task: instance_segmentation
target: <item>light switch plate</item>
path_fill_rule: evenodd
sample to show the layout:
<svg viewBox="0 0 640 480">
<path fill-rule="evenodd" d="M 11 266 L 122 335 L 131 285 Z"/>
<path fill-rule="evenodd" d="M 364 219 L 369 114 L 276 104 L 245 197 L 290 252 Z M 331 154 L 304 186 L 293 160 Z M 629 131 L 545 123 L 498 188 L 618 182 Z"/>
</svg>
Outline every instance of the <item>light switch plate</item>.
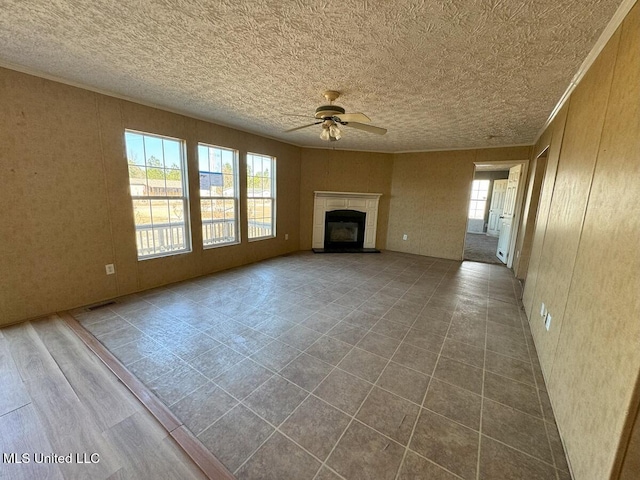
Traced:
<svg viewBox="0 0 640 480">
<path fill-rule="evenodd" d="M 106 274 L 109 275 L 111 275 L 115 273 L 115 269 L 114 264 L 109 264 L 105 265 Z"/>
<path fill-rule="evenodd" d="M 406 240 L 404 241 L 408 240 L 408 236 L 407 234 L 403 234 L 403 240 Z"/>
</svg>

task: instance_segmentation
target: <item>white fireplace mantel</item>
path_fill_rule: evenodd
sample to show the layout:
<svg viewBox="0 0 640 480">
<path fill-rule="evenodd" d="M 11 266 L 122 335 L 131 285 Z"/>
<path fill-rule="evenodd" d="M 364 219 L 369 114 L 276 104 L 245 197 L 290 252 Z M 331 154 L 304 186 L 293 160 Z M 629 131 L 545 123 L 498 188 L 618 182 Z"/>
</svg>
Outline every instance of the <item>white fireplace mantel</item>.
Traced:
<svg viewBox="0 0 640 480">
<path fill-rule="evenodd" d="M 352 210 L 364 212 L 366 216 L 364 243 L 364 248 L 375 248 L 379 198 L 383 195 L 379 193 L 335 192 L 329 191 L 314 191 L 314 208 L 313 227 L 312 248 L 324 248 L 325 226 L 325 213 L 329 211 L 338 210 Z"/>
</svg>

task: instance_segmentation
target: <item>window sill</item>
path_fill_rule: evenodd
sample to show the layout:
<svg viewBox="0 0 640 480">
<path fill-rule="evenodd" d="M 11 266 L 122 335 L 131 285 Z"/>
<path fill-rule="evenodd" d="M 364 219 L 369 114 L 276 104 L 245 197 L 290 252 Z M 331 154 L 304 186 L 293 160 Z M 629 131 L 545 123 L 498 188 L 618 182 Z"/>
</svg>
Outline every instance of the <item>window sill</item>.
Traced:
<svg viewBox="0 0 640 480">
<path fill-rule="evenodd" d="M 253 238 L 248 239 L 248 242 L 254 242 L 264 240 L 272 239 L 276 238 L 276 235 L 268 235 L 270 236 L 266 236 Z"/>
<path fill-rule="evenodd" d="M 210 245 L 203 246 L 203 250 L 210 250 L 229 246 L 238 245 L 242 242 L 236 241 L 232 242 L 222 243 L 218 244 Z"/>
<path fill-rule="evenodd" d="M 165 253 L 156 254 L 143 257 L 138 257 L 138 261 L 143 261 L 156 259 L 174 256 L 192 253 L 192 249 L 187 249 L 189 250 L 178 250 Z"/>
</svg>

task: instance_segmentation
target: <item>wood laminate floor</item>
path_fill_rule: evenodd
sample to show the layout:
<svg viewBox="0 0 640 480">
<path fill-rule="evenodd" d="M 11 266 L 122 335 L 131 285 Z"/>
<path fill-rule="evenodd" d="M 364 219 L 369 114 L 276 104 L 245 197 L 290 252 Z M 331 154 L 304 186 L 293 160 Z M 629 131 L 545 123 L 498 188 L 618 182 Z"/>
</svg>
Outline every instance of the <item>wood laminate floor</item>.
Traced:
<svg viewBox="0 0 640 480">
<path fill-rule="evenodd" d="M 67 326 L 60 317 L 54 315 L 42 320 L 28 322 L 0 329 L 0 479 L 160 479 L 200 479 L 206 477 L 154 418 Z M 72 463 L 41 463 L 52 458 L 53 453 Z"/>
</svg>

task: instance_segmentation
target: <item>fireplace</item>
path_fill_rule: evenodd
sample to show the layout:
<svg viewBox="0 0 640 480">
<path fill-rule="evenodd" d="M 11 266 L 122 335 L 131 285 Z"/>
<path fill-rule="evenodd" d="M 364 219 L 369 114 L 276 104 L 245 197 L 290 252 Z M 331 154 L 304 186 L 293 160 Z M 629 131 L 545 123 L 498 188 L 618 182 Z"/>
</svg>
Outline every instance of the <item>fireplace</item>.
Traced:
<svg viewBox="0 0 640 480">
<path fill-rule="evenodd" d="M 312 250 L 316 253 L 345 253 L 379 253 L 376 247 L 376 237 L 379 199 L 382 194 L 378 193 L 368 193 L 321 191 L 314 191 Z"/>
<path fill-rule="evenodd" d="M 354 210 L 334 210 L 325 213 L 325 230 L 324 249 L 328 251 L 343 250 L 362 250 L 364 243 L 364 236 L 366 221 L 366 213 Z"/>
</svg>

